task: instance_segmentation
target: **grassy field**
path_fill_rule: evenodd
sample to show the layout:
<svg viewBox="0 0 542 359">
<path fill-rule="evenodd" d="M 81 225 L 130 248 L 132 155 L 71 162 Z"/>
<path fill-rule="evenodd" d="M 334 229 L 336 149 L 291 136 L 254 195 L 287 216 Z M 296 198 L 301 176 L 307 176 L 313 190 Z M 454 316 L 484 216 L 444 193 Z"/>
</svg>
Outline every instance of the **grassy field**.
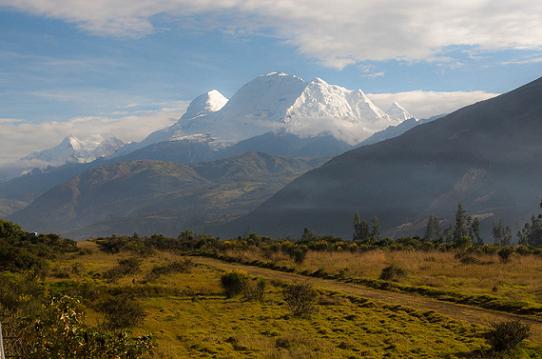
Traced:
<svg viewBox="0 0 542 359">
<path fill-rule="evenodd" d="M 110 254 L 101 252 L 94 242 L 79 242 L 79 247 L 85 250 L 85 255 L 78 254 L 52 264 L 48 280 L 53 288 L 62 289 L 78 283 L 90 283 L 95 286 L 132 292 L 145 311 L 145 317 L 133 330 L 134 334 L 154 334 L 158 344 L 155 357 L 160 358 L 433 358 L 453 358 L 476 357 L 478 350 L 487 348 L 483 336 L 488 328 L 470 321 L 453 319 L 436 311 L 417 308 L 415 302 L 392 306 L 384 300 L 368 299 L 356 292 L 345 289 L 340 291 L 331 286 L 320 286 L 317 311 L 309 320 L 292 317 L 282 297 L 283 286 L 292 281 L 279 272 L 268 270 L 265 274 L 267 282 L 264 301 L 249 301 L 240 296 L 228 299 L 223 294 L 219 279 L 225 272 L 234 269 L 245 270 L 244 266 L 234 264 L 222 265 L 215 261 L 207 261 L 166 252 L 158 252 L 142 257 L 139 271 L 112 282 L 105 279 L 103 273 L 116 267 L 119 260 L 132 257 L 133 253 L 125 252 Z M 377 278 L 384 265 L 392 263 L 405 267 L 410 274 L 404 280 L 416 285 L 430 279 L 436 285 L 448 288 L 485 292 L 495 285 L 490 278 L 499 272 L 499 281 L 505 282 L 525 278 L 522 295 L 536 301 L 537 284 L 519 269 L 524 262 L 531 273 L 540 271 L 540 263 L 529 257 L 514 260 L 509 265 L 487 264 L 469 272 L 468 267 L 457 263 L 452 254 L 373 251 L 365 254 L 309 252 L 301 268 L 341 272 L 347 267 L 350 274 Z M 189 272 L 164 274 L 149 281 L 149 274 L 153 268 L 187 258 L 191 258 L 194 264 Z M 531 358 L 542 358 L 541 350 L 531 341 L 518 357 Z M 88 309 L 88 320 L 93 324 L 102 324 L 106 319 L 104 314 Z M 293 265 L 290 259 L 283 257 L 273 259 Z M 246 253 L 231 253 L 240 256 L 259 256 Z M 76 263 L 79 269 L 75 274 L 72 269 Z M 483 288 L 477 287 L 476 282 L 485 283 Z M 298 276 L 293 281 L 302 281 L 304 277 Z M 454 268 L 460 270 L 453 277 Z M 254 274 L 246 273 L 254 280 Z"/>
<path fill-rule="evenodd" d="M 426 251 L 405 251 L 375 250 L 358 253 L 345 252 L 309 251 L 302 264 L 296 264 L 291 257 L 281 253 L 274 254 L 270 257 L 257 248 L 248 250 L 232 250 L 227 252 L 228 256 L 250 260 L 271 261 L 280 265 L 291 266 L 300 271 L 312 271 L 321 270 L 330 273 L 362 278 L 378 279 L 384 267 L 391 265 L 399 266 L 407 271 L 407 275 L 399 281 L 404 285 L 423 286 L 469 295 L 490 295 L 512 301 L 523 301 L 536 305 L 542 305 L 542 257 L 532 255 L 515 255 L 506 263 L 502 263 L 497 255 L 479 254 L 469 256 L 469 263 L 456 256 L 457 252 Z"/>
</svg>

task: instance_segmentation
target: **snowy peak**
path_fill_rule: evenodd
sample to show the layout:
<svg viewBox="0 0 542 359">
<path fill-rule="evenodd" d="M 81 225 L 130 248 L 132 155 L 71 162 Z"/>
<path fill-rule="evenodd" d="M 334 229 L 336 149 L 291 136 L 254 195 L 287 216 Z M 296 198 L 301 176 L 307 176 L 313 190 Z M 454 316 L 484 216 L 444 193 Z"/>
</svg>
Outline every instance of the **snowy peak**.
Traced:
<svg viewBox="0 0 542 359">
<path fill-rule="evenodd" d="M 221 93 L 217 90 L 211 90 L 195 98 L 190 104 L 187 109 L 186 113 L 182 116 L 181 120 L 187 120 L 192 119 L 196 117 L 218 111 L 228 102 L 228 99 Z"/>
<path fill-rule="evenodd" d="M 308 83 L 302 93 L 288 110 L 285 119 L 287 130 L 292 133 L 302 136 L 313 136 L 323 133 L 330 133 L 336 138 L 351 144 L 355 144 L 377 131 L 395 123 L 360 90 L 353 91 L 336 85 L 331 85 L 320 78 L 316 78 Z"/>
<path fill-rule="evenodd" d="M 74 136 L 68 136 L 62 140 L 59 144 L 51 148 L 29 154 L 20 160 L 35 162 L 37 166 L 41 167 L 48 166 L 57 166 L 69 163 L 85 163 L 93 161 L 98 158 L 111 156 L 116 151 L 125 144 L 119 139 L 114 137 L 106 138 L 100 135 L 94 135 L 81 139 Z"/>
<path fill-rule="evenodd" d="M 399 121 L 404 121 L 409 119 L 414 118 L 405 108 L 401 106 L 398 102 L 394 101 L 390 107 L 388 108 L 387 113 L 392 119 Z"/>
<path fill-rule="evenodd" d="M 307 84 L 301 78 L 283 73 L 275 72 L 260 76 L 242 86 L 220 110 L 189 121 L 182 121 L 174 126 L 179 127 L 184 134 L 206 133 L 224 143 L 233 143 L 280 128 L 287 110 L 295 101 Z"/>
<path fill-rule="evenodd" d="M 249 82 L 240 88 L 231 99 L 231 101 L 224 107 L 222 112 L 227 116 L 234 116 L 247 117 L 271 120 L 276 121 L 282 119 L 288 107 L 292 105 L 297 97 L 301 94 L 306 84 L 301 78 L 283 73 L 274 72 L 266 75 L 260 76 Z"/>
<path fill-rule="evenodd" d="M 308 82 L 297 76 L 281 72 L 272 72 L 258 77 L 244 85 L 228 100 L 215 89 L 195 99 L 179 122 L 168 128 L 156 132 L 147 137 L 141 144 L 147 144 L 181 138 L 188 135 L 205 134 L 215 139 L 214 145 L 228 145 L 269 132 L 284 131 L 302 137 L 330 134 L 339 140 L 352 144 L 356 144 L 375 133 L 391 126 L 396 126 L 406 119 L 411 117 L 406 110 L 399 105 L 390 108 L 391 114 L 387 113 L 374 104 L 362 90 L 353 90 L 330 84 L 318 77 Z"/>
</svg>

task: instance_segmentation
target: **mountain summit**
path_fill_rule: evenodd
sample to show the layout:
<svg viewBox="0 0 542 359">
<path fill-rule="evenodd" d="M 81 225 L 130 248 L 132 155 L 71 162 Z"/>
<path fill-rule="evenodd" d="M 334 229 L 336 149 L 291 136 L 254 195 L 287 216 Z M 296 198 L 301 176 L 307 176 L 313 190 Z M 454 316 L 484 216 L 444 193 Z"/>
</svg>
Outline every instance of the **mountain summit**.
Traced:
<svg viewBox="0 0 542 359">
<path fill-rule="evenodd" d="M 217 144 L 231 144 L 270 132 L 282 131 L 302 137 L 312 137 L 326 134 L 351 145 L 356 144 L 373 134 L 390 126 L 396 126 L 406 119 L 411 117 L 406 110 L 397 104 L 391 108 L 392 112 L 387 113 L 374 104 L 362 90 L 351 90 L 338 86 L 329 84 L 320 78 L 316 78 L 308 82 L 297 76 L 284 73 L 273 72 L 258 77 L 241 87 L 229 101 L 216 90 L 209 92 L 198 97 L 191 103 L 185 115 L 175 124 L 168 128 L 151 134 L 143 143 L 147 144 L 174 139 L 188 135 L 205 134 L 215 139 Z"/>
<path fill-rule="evenodd" d="M 98 158 L 111 156 L 116 151 L 124 144 L 121 140 L 115 137 L 104 138 L 102 135 L 93 135 L 82 139 L 72 136 L 67 136 L 57 145 L 51 148 L 29 154 L 20 160 L 24 162 L 32 162 L 36 167 L 57 166 L 69 163 L 87 163 L 95 160 Z"/>
</svg>

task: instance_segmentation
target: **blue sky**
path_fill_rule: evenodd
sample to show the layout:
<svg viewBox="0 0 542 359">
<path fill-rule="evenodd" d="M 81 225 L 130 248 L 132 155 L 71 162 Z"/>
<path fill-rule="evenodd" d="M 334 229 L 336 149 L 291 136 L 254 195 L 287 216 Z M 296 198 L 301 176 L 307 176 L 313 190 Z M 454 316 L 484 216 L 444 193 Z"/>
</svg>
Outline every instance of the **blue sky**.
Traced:
<svg viewBox="0 0 542 359">
<path fill-rule="evenodd" d="M 369 93 L 384 93 L 383 97 L 411 91 L 457 93 L 465 103 L 471 90 L 491 94 L 504 92 L 542 76 L 542 8 L 531 1 L 517 1 L 513 9 L 500 6 L 487 8 L 487 2 L 470 1 L 452 8 L 425 6 L 423 10 L 434 20 L 418 19 L 424 12 L 407 6 L 409 2 L 417 6 L 424 1 L 405 1 L 391 13 L 387 1 L 361 3 L 356 1 L 339 0 L 329 9 L 327 2 L 285 1 L 278 5 L 266 0 L 254 3 L 234 1 L 138 1 L 119 0 L 105 1 L 0 0 L 0 124 L 4 132 L 20 130 L 22 125 L 68 121 L 83 117 L 116 119 L 169 109 L 168 116 L 175 116 L 174 108 L 182 112 L 183 103 L 214 87 L 229 97 L 243 84 L 258 75 L 273 71 L 281 71 L 296 74 L 306 79 L 320 77 L 331 83 L 350 88 L 360 88 Z M 449 100 L 444 94 L 422 113 L 439 112 L 439 106 Z M 59 129 L 39 145 L 55 142 L 67 130 Z M 404 94 L 407 105 L 417 106 Z M 157 121 L 156 126 L 164 125 L 169 119 Z M 508 23 L 501 22 L 503 13 L 507 15 Z M 520 23 L 527 29 L 517 30 Z M 472 101 L 480 99 L 473 94 Z"/>
</svg>

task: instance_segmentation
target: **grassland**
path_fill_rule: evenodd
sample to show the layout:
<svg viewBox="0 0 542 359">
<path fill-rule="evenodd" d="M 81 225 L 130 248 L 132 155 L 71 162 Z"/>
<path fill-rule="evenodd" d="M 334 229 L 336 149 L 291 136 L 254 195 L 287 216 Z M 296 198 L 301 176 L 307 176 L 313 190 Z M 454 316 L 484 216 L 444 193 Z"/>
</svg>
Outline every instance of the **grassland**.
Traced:
<svg viewBox="0 0 542 359">
<path fill-rule="evenodd" d="M 302 264 L 296 264 L 291 257 L 279 252 L 270 256 L 257 248 L 226 251 L 227 256 L 242 259 L 249 262 L 256 260 L 271 262 L 279 266 L 291 267 L 300 272 L 310 272 L 321 271 L 346 277 L 378 279 L 383 268 L 390 265 L 396 265 L 406 270 L 408 275 L 400 280 L 401 285 L 434 289 L 465 296 L 490 296 L 510 302 L 522 302 L 535 307 L 542 306 L 542 257 L 535 255 L 514 255 L 507 263 L 502 263 L 497 254 L 470 254 L 467 261 L 457 257 L 457 252 L 397 250 L 396 251 L 379 249 L 365 252 L 308 251 Z"/>
<path fill-rule="evenodd" d="M 137 301 L 144 308 L 146 316 L 133 330 L 134 334 L 154 334 L 158 345 L 154 357 L 163 358 L 434 358 L 480 357 L 479 351 L 487 348 L 483 336 L 490 321 L 509 319 L 509 314 L 492 312 L 464 306 L 464 315 L 456 315 L 457 304 L 440 303 L 432 309 L 430 299 L 413 294 L 387 292 L 332 280 L 327 280 L 200 257 L 186 257 L 179 253 L 156 251 L 141 258 L 140 271 L 113 282 L 106 280 L 102 274 L 115 267 L 120 259 L 134 257 L 133 253 L 126 251 L 114 254 L 103 253 L 93 242 L 79 242 L 78 246 L 85 251 L 53 263 L 47 281 L 54 290 L 63 290 L 84 283 L 99 287 L 134 293 Z M 372 251 L 365 253 L 324 253 L 308 252 L 303 264 L 296 264 L 288 257 L 279 254 L 270 260 L 308 271 L 323 269 L 330 272 L 345 273 L 345 267 L 350 275 L 377 278 L 381 269 L 390 262 L 405 267 L 409 274 L 404 281 L 415 286 L 430 279 L 441 288 L 485 293 L 492 290 L 491 276 L 499 272 L 499 281 L 521 284 L 519 298 L 537 301 L 537 283 L 528 277 L 540 271 L 541 261 L 535 257 L 514 258 L 510 264 L 502 265 L 493 258 L 480 258 L 494 263 L 482 265 L 480 270 L 464 269 L 450 253 L 429 253 Z M 293 281 L 310 281 L 319 292 L 318 311 L 309 319 L 292 318 L 282 298 L 283 285 Z M 252 278 L 263 277 L 267 283 L 264 301 L 247 301 L 240 296 L 226 299 L 220 284 L 220 276 L 229 270 L 242 270 Z M 152 268 L 188 258 L 195 264 L 189 272 L 167 274 L 150 281 L 146 279 Z M 537 343 L 542 334 L 535 330 L 535 335 L 518 356 L 525 358 L 542 358 L 542 350 Z M 103 314 L 88 308 L 88 319 L 91 323 L 99 325 L 106 320 Z M 227 254 L 250 259 L 265 258 L 262 253 L 252 250 Z M 512 296 L 512 292 L 502 290 L 504 295 Z M 75 274 L 72 269 L 76 263 L 79 269 Z M 484 283 L 482 289 L 476 282 Z M 454 276 L 454 268 L 460 268 Z"/>
</svg>

